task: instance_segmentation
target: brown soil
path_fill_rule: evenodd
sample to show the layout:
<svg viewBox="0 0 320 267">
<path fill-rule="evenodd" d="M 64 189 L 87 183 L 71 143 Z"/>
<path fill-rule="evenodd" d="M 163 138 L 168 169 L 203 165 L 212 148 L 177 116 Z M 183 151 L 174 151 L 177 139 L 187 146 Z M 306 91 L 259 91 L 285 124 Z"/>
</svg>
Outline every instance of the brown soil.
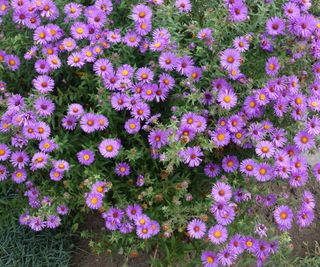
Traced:
<svg viewBox="0 0 320 267">
<path fill-rule="evenodd" d="M 143 254 L 133 258 L 127 260 L 125 256 L 117 254 L 110 254 L 106 253 L 99 255 L 93 253 L 89 246 L 89 239 L 79 238 L 76 241 L 76 248 L 72 256 L 70 267 L 121 267 L 125 266 L 132 267 L 149 267 L 148 260 L 148 256 Z M 85 219 L 85 221 L 80 230 L 87 230 L 94 233 L 98 236 L 106 231 L 104 227 L 103 219 L 97 214 L 89 214 Z"/>
</svg>

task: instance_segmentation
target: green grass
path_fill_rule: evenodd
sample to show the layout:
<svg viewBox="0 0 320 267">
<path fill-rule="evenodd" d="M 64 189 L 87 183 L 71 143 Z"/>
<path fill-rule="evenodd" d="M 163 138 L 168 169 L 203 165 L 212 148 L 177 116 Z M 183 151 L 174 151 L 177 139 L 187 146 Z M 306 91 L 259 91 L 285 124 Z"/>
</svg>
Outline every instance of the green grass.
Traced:
<svg viewBox="0 0 320 267">
<path fill-rule="evenodd" d="M 51 231 L 45 230 L 39 233 L 35 233 L 26 227 L 21 226 L 15 223 L 11 224 L 7 224 L 0 227 L 0 266 L 11 267 L 53 267 L 64 267 L 68 266 L 71 258 L 71 252 L 73 247 L 71 235 L 62 230 Z"/>
</svg>

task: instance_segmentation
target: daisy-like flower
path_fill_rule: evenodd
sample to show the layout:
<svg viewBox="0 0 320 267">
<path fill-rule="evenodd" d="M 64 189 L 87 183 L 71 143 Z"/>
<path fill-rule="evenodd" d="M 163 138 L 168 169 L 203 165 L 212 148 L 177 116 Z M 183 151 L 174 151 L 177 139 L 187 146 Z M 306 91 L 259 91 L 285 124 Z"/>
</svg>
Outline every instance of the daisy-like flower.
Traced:
<svg viewBox="0 0 320 267">
<path fill-rule="evenodd" d="M 124 126 L 126 130 L 129 134 L 133 134 L 138 133 L 141 127 L 140 122 L 139 120 L 132 118 L 134 119 L 129 119 L 125 124 L 125 126 Z"/>
<path fill-rule="evenodd" d="M 54 229 L 58 227 L 59 225 L 60 227 L 61 220 L 59 216 L 53 215 L 48 215 L 46 219 L 46 224 L 47 228 Z"/>
<path fill-rule="evenodd" d="M 23 169 L 19 169 L 15 170 L 12 174 L 12 179 L 15 183 L 19 184 L 25 182 L 27 178 L 27 172 Z"/>
<path fill-rule="evenodd" d="M 122 163 L 118 163 L 115 170 L 117 175 L 120 176 L 128 176 L 130 173 L 130 168 L 129 164 L 125 162 L 120 162 Z"/>
<path fill-rule="evenodd" d="M 320 181 L 320 163 L 318 163 L 314 165 L 312 170 L 313 174 L 318 181 Z"/>
<path fill-rule="evenodd" d="M 264 182 L 267 181 L 271 180 L 273 177 L 273 168 L 267 163 L 257 163 L 256 166 L 254 173 L 254 175 L 258 181 Z"/>
<path fill-rule="evenodd" d="M 227 240 L 228 236 L 227 228 L 220 225 L 216 225 L 212 227 L 211 227 L 208 232 L 208 237 L 210 241 L 214 244 L 221 244 L 225 242 Z"/>
<path fill-rule="evenodd" d="M 29 225 L 31 229 L 37 232 L 40 231 L 46 227 L 46 223 L 39 217 L 31 217 L 28 225 Z"/>
<path fill-rule="evenodd" d="M 134 21 L 139 22 L 150 21 L 152 17 L 152 12 L 151 8 L 143 4 L 139 4 L 134 7 L 132 11 L 132 15 L 131 16 Z"/>
<path fill-rule="evenodd" d="M 297 223 L 301 228 L 307 227 L 311 225 L 315 217 L 314 212 L 313 210 L 305 207 L 302 207 L 296 215 Z"/>
<path fill-rule="evenodd" d="M 18 56 L 12 55 L 6 55 L 5 57 L 5 61 L 10 70 L 15 71 L 19 69 L 21 62 L 20 64 L 20 60 Z"/>
<path fill-rule="evenodd" d="M 221 107 L 228 110 L 236 106 L 238 98 L 234 91 L 232 90 L 226 89 L 228 90 L 220 90 L 218 94 L 218 101 Z"/>
<path fill-rule="evenodd" d="M 121 147 L 121 143 L 119 139 L 104 139 L 99 145 L 99 151 L 103 157 L 108 158 L 113 158 L 117 156 Z"/>
<path fill-rule="evenodd" d="M 204 267 L 218 267 L 219 262 L 218 259 L 217 255 L 214 252 L 210 251 L 203 251 L 201 255 L 201 259 L 203 266 Z"/>
<path fill-rule="evenodd" d="M 143 213 L 141 206 L 137 204 L 131 204 L 133 205 L 128 205 L 126 209 L 126 213 L 129 219 L 134 220 Z"/>
<path fill-rule="evenodd" d="M 11 153 L 11 152 L 8 146 L 4 144 L 0 144 L 0 161 L 4 161 L 8 159 Z"/>
<path fill-rule="evenodd" d="M 76 127 L 77 118 L 75 116 L 71 115 L 69 115 L 65 116 L 62 120 L 62 127 L 68 130 L 72 130 L 71 131 L 75 129 Z"/>
<path fill-rule="evenodd" d="M 183 160 L 186 165 L 187 163 L 189 167 L 196 167 L 200 165 L 202 161 L 203 152 L 202 152 L 200 147 L 199 146 L 195 146 L 193 147 L 189 147 L 179 152 L 179 157 Z"/>
<path fill-rule="evenodd" d="M 101 208 L 103 203 L 103 199 L 101 195 L 96 193 L 90 193 L 86 198 L 86 203 L 89 208 L 93 209 L 97 209 Z"/>
<path fill-rule="evenodd" d="M 221 66 L 225 69 L 228 70 L 236 69 L 240 67 L 241 57 L 240 52 L 235 49 L 227 49 L 223 51 L 222 50 L 220 57 Z"/>
<path fill-rule="evenodd" d="M 301 150 L 310 150 L 313 146 L 314 148 L 315 143 L 314 136 L 313 136 L 306 131 L 301 131 L 297 133 L 297 134 L 294 138 L 295 145 Z"/>
<path fill-rule="evenodd" d="M 221 147 L 228 145 L 230 142 L 230 133 L 224 128 L 223 128 L 220 127 L 215 130 L 216 131 L 210 132 L 210 136 L 212 140 L 216 146 Z"/>
<path fill-rule="evenodd" d="M 69 163 L 67 161 L 63 160 L 55 160 L 53 161 L 52 161 L 54 168 L 55 169 L 61 172 L 68 171 L 70 166 L 69 167 Z"/>
<path fill-rule="evenodd" d="M 255 150 L 256 150 L 257 155 L 262 158 L 271 158 L 274 154 L 275 150 L 273 145 L 272 142 L 268 141 L 262 141 L 258 143 Z"/>
<path fill-rule="evenodd" d="M 192 5 L 190 1 L 188 0 L 176 0 L 175 5 L 178 9 L 180 12 L 184 12 L 187 13 L 191 11 L 192 7 Z"/>
<path fill-rule="evenodd" d="M 40 75 L 32 81 L 35 88 L 37 90 L 41 93 L 45 94 L 46 93 L 51 92 L 54 88 L 54 84 L 55 86 L 54 80 L 50 77 L 46 75 Z"/>
<path fill-rule="evenodd" d="M 0 165 L 0 181 L 3 181 L 7 179 L 7 175 L 8 173 L 7 169 L 4 165 Z"/>
<path fill-rule="evenodd" d="M 47 117 L 51 116 L 55 109 L 55 104 L 49 99 L 44 97 L 40 97 L 35 101 L 34 105 L 37 112 L 40 116 Z"/>
<path fill-rule="evenodd" d="M 46 153 L 40 152 L 38 152 L 34 154 L 31 161 L 31 170 L 34 171 L 38 169 L 44 168 L 48 162 L 48 155 Z"/>
<path fill-rule="evenodd" d="M 240 172 L 241 172 L 247 175 L 248 176 L 253 176 L 255 171 L 256 163 L 255 164 L 254 160 L 250 159 L 245 159 L 247 160 L 243 160 L 240 164 Z"/>
<path fill-rule="evenodd" d="M 302 207 L 304 207 L 310 209 L 314 209 L 314 208 L 316 204 L 314 196 L 310 191 L 304 191 L 302 197 Z"/>
<path fill-rule="evenodd" d="M 81 52 L 76 52 L 72 53 L 72 54 L 68 56 L 67 63 L 69 66 L 74 67 L 81 68 L 85 63 L 83 56 Z"/>
<path fill-rule="evenodd" d="M 217 182 L 212 188 L 211 193 L 212 198 L 217 202 L 227 202 L 231 199 L 232 195 L 232 190 L 231 186 L 225 183 L 221 182 Z"/>
<path fill-rule="evenodd" d="M 236 37 L 233 42 L 233 44 L 234 48 L 240 52 L 244 52 L 248 50 L 249 49 L 250 43 L 246 37 L 247 36 L 243 36 L 239 37 Z"/>
<path fill-rule="evenodd" d="M 138 102 L 133 108 L 131 112 L 131 114 L 134 118 L 142 120 L 145 120 L 149 118 L 151 113 L 150 106 L 147 104 L 142 102 Z"/>
<path fill-rule="evenodd" d="M 80 39 L 84 39 L 88 36 L 89 32 L 88 33 L 88 28 L 87 24 L 86 24 L 82 22 L 76 22 L 71 26 L 70 31 L 72 37 L 77 40 Z"/>
<path fill-rule="evenodd" d="M 153 231 L 150 224 L 149 224 L 142 226 L 138 226 L 136 229 L 136 233 L 138 237 L 144 239 L 148 239 L 152 237 L 153 233 Z"/>
<path fill-rule="evenodd" d="M 64 204 L 60 205 L 57 207 L 57 213 L 60 215 L 64 215 L 68 214 L 69 210 L 67 206 Z"/>
<path fill-rule="evenodd" d="M 245 21 L 248 17 L 248 9 L 246 5 L 241 1 L 239 1 L 239 2 L 230 6 L 229 9 L 230 20 L 234 22 L 240 22 Z"/>
<path fill-rule="evenodd" d="M 226 248 L 219 252 L 217 256 L 219 260 L 219 263 L 223 266 L 231 266 L 235 263 L 236 259 L 236 254 L 228 247 L 226 247 Z"/>
<path fill-rule="evenodd" d="M 206 163 L 206 167 L 205 165 L 204 171 L 207 176 L 211 178 L 213 178 L 219 175 L 221 169 L 219 165 L 217 164 L 215 164 L 211 162 L 207 164 Z"/>
<path fill-rule="evenodd" d="M 282 206 L 277 207 L 274 212 L 274 218 L 278 226 L 278 227 L 281 231 L 285 231 L 290 229 L 292 225 L 293 213 L 291 209 L 287 206 L 282 205 Z"/>
<path fill-rule="evenodd" d="M 267 60 L 265 68 L 267 75 L 274 77 L 276 76 L 280 68 L 280 64 L 277 58 L 276 57 L 272 57 Z"/>
<path fill-rule="evenodd" d="M 129 47 L 138 47 L 140 42 L 141 42 L 141 36 L 140 36 L 134 31 L 129 29 L 123 38 L 123 42 Z"/>
<path fill-rule="evenodd" d="M 10 161 L 13 166 L 19 168 L 19 169 L 23 168 L 28 165 L 30 159 L 28 155 L 25 151 L 15 151 L 17 152 L 13 152 L 11 155 Z"/>
<path fill-rule="evenodd" d="M 169 131 L 167 130 L 163 130 L 155 129 L 157 130 L 152 130 L 149 135 L 148 138 L 149 143 L 152 147 L 153 148 L 158 149 L 167 144 L 168 144 L 169 140 L 168 139 Z"/>
<path fill-rule="evenodd" d="M 195 239 L 199 239 L 203 238 L 206 232 L 206 225 L 202 220 L 198 219 L 194 219 L 188 224 L 187 229 L 188 233 L 190 237 Z"/>
<path fill-rule="evenodd" d="M 95 154 L 90 150 L 81 150 L 81 151 L 77 153 L 77 157 L 79 162 L 81 163 L 79 164 L 86 165 L 90 165 L 94 162 L 95 158 Z"/>
<path fill-rule="evenodd" d="M 234 172 L 238 169 L 239 165 L 239 162 L 236 156 L 232 156 L 228 155 L 227 156 L 223 158 L 222 163 L 222 168 L 225 172 L 229 173 Z"/>
<path fill-rule="evenodd" d="M 175 54 L 172 52 L 162 52 L 159 58 L 159 64 L 161 68 L 167 71 L 172 71 L 175 67 L 177 62 L 177 58 Z"/>
<path fill-rule="evenodd" d="M 83 131 L 87 133 L 91 133 L 97 130 L 98 128 L 98 124 L 97 117 L 95 114 L 91 113 L 87 113 L 83 115 L 80 120 L 80 126 Z"/>
<path fill-rule="evenodd" d="M 277 17 L 271 17 L 273 18 L 269 18 L 266 23 L 266 29 L 268 33 L 269 34 L 273 36 L 279 35 L 284 33 L 285 28 L 285 24 L 283 20 L 281 18 Z"/>
</svg>

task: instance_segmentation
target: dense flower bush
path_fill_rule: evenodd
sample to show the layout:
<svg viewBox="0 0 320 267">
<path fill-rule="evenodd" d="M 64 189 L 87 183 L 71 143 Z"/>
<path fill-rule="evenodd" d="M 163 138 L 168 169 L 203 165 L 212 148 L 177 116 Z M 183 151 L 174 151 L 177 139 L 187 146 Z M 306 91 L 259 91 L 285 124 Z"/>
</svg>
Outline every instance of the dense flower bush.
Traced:
<svg viewBox="0 0 320 267">
<path fill-rule="evenodd" d="M 233 265 L 244 252 L 242 259 L 254 256 L 261 267 L 278 249 L 278 238 L 295 224 L 302 228 L 310 226 L 314 220 L 315 198 L 306 186 L 314 179 L 320 180 L 320 164 L 309 166 L 305 155 L 316 150 L 320 132 L 320 20 L 312 14 L 311 0 L 269 1 L 254 0 L 178 1 L 150 0 L 142 2 L 123 0 L 105 0 L 72 2 L 44 0 L 0 0 L 0 71 L 1 107 L 0 179 L 3 185 L 15 183 L 23 204 L 20 223 L 36 231 L 57 227 L 79 213 L 97 209 L 105 223 L 105 244 L 128 253 L 168 241 L 179 243 L 184 251 L 195 251 L 198 257 L 189 260 L 207 267 Z"/>
</svg>

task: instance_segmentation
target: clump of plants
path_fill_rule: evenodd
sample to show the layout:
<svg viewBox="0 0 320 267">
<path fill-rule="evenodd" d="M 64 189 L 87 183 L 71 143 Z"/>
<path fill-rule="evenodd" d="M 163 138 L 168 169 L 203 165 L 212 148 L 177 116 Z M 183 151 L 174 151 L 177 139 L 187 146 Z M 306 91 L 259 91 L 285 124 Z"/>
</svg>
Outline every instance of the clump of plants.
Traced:
<svg viewBox="0 0 320 267">
<path fill-rule="evenodd" d="M 170 264 L 182 258 L 191 264 L 201 263 L 207 267 L 231 265 L 254 257 L 258 266 L 263 266 L 278 249 L 288 238 L 285 233 L 295 224 L 302 228 L 310 226 L 314 220 L 315 197 L 308 187 L 309 180 L 320 180 L 320 163 L 310 167 L 305 154 L 316 152 L 320 131 L 320 19 L 314 15 L 311 1 L 229 0 L 210 2 L 182 0 L 115 1 L 107 0 L 69 2 L 46 0 L 0 0 L 1 31 L 0 64 L 1 115 L 0 130 L 0 179 L 2 187 L 14 183 L 22 203 L 20 223 L 36 231 L 58 227 L 72 218 L 76 224 L 79 213 L 97 210 L 105 224 L 104 247 L 123 251 L 127 255 L 163 244 L 178 247 L 180 252 L 171 251 Z"/>
</svg>

